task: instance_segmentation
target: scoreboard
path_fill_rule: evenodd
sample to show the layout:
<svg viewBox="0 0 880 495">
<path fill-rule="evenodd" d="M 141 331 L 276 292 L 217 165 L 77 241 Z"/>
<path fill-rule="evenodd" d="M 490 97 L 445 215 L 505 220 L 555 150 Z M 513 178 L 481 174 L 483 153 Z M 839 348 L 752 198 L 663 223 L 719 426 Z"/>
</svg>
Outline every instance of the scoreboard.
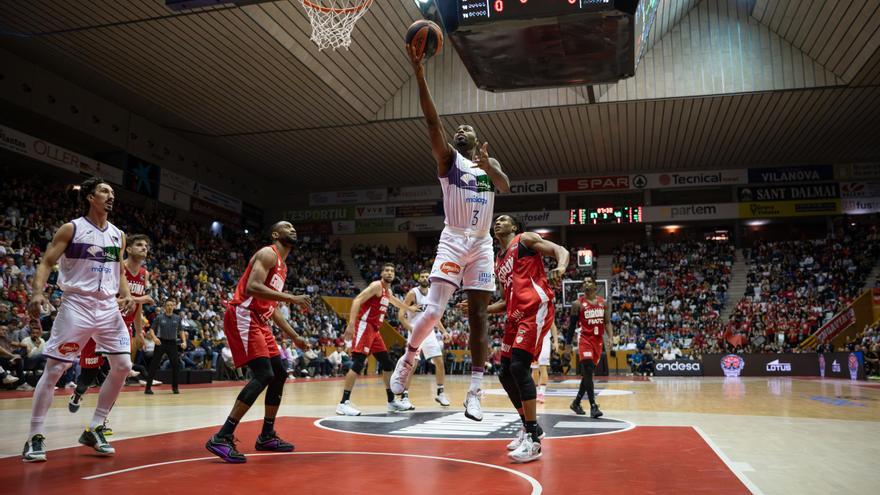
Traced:
<svg viewBox="0 0 880 495">
<path fill-rule="evenodd" d="M 469 25 L 507 20 L 562 16 L 582 12 L 595 12 L 604 10 L 612 6 L 612 0 L 457 0 L 459 4 L 460 25 Z"/>
<path fill-rule="evenodd" d="M 611 206 L 607 207 L 571 209 L 570 214 L 569 225 L 590 225 L 615 224 L 642 223 L 642 206 Z"/>
</svg>

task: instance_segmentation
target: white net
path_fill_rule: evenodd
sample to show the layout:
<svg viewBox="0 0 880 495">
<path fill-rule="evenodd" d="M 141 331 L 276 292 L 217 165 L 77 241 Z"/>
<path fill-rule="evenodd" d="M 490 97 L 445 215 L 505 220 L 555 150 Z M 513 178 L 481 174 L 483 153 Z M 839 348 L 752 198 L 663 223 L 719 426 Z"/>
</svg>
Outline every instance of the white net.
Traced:
<svg viewBox="0 0 880 495">
<path fill-rule="evenodd" d="M 321 50 L 328 48 L 337 49 L 341 47 L 348 49 L 351 42 L 351 34 L 357 20 L 366 13 L 373 0 L 300 0 L 304 7 L 313 28 L 311 39 Z"/>
</svg>

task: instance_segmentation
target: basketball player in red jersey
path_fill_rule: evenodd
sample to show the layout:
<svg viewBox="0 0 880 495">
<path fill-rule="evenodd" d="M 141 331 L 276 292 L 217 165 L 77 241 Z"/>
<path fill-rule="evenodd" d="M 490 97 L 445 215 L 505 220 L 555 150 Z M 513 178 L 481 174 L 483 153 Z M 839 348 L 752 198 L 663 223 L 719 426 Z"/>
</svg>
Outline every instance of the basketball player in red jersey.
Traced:
<svg viewBox="0 0 880 495">
<path fill-rule="evenodd" d="M 531 363 L 540 355 L 544 337 L 553 325 L 555 312 L 553 291 L 548 280 L 542 257 L 547 256 L 556 259 L 557 265 L 550 273 L 551 279 L 557 281 L 561 279 L 569 263 L 569 254 L 568 250 L 531 232 L 525 232 L 521 222 L 508 215 L 501 215 L 494 220 L 493 231 L 501 246 L 495 264 L 495 274 L 502 287 L 503 299 L 488 306 L 488 313 L 507 313 L 502 342 L 499 380 L 521 417 L 523 424 L 519 437 L 508 445 L 509 456 L 514 462 L 523 463 L 538 459 L 541 455 L 541 438 L 543 434 L 537 422 L 536 403 L 537 391 L 531 372 Z"/>
<path fill-rule="evenodd" d="M 582 378 L 578 392 L 570 407 L 577 415 L 586 415 L 581 405 L 581 400 L 586 392 L 590 405 L 590 414 L 592 418 L 597 418 L 603 415 L 595 401 L 593 374 L 595 369 L 599 362 L 603 352 L 603 339 L 606 334 L 611 337 L 611 330 L 610 307 L 603 298 L 597 295 L 598 285 L 593 277 L 586 276 L 583 285 L 584 295 L 578 298 L 577 302 L 571 306 L 571 312 L 569 334 L 573 334 L 575 327 L 579 328 L 578 358 L 581 368 Z"/>
<path fill-rule="evenodd" d="M 379 280 L 373 282 L 358 295 L 353 301 L 346 330 L 342 339 L 347 342 L 351 341 L 352 365 L 345 377 L 345 383 L 342 398 L 336 409 L 337 415 L 358 416 L 362 413 L 352 405 L 350 399 L 352 390 L 357 378 L 364 368 L 368 354 L 372 353 L 381 368 L 385 385 L 389 412 L 405 411 L 409 408 L 396 399 L 390 388 L 390 376 L 394 365 L 388 355 L 386 347 L 379 330 L 390 304 L 404 311 L 418 311 L 418 306 L 407 306 L 391 293 L 390 288 L 395 276 L 395 265 L 388 263 L 383 265 Z"/>
<path fill-rule="evenodd" d="M 142 308 L 143 304 L 155 304 L 152 298 L 146 294 L 146 290 L 149 286 L 149 273 L 143 265 L 149 251 L 149 238 L 142 234 L 136 234 L 128 237 L 126 251 L 127 256 L 123 263 L 124 271 L 130 291 L 136 305 L 136 309 L 127 313 L 123 313 L 123 320 L 131 335 L 131 353 L 133 361 L 136 351 L 141 347 L 143 340 L 143 327 Z M 68 404 L 69 411 L 73 413 L 79 411 L 81 399 L 98 374 L 104 362 L 104 357 L 95 353 L 95 343 L 94 339 L 90 339 L 83 348 L 80 358 L 81 371 L 76 384 L 76 388 Z M 105 423 L 104 435 L 108 436 L 113 433 Z"/>
<path fill-rule="evenodd" d="M 245 463 L 247 458 L 235 448 L 234 431 L 240 420 L 265 389 L 265 415 L 262 430 L 256 442 L 255 449 L 262 451 L 289 452 L 295 450 L 293 445 L 280 439 L 273 428 L 287 374 L 280 357 L 280 353 L 269 324 L 270 319 L 302 349 L 309 348 L 308 343 L 296 333 L 277 308 L 278 301 L 305 307 L 309 305 L 309 297 L 290 294 L 282 292 L 287 274 L 285 260 L 297 238 L 296 231 L 289 222 L 279 221 L 271 227 L 272 244 L 262 248 L 251 258 L 245 271 L 237 285 L 234 297 L 229 303 L 224 318 L 224 331 L 236 367 L 248 366 L 254 376 L 240 392 L 229 416 L 218 432 L 206 442 L 206 449 L 229 463 Z"/>
</svg>

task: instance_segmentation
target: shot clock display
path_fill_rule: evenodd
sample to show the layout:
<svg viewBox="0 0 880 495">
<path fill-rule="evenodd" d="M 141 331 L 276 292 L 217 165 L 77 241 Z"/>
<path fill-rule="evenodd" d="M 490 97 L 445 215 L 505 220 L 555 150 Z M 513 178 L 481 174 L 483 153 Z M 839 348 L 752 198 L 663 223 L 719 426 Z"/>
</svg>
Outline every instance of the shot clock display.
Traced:
<svg viewBox="0 0 880 495">
<path fill-rule="evenodd" d="M 642 223 L 642 206 L 611 206 L 609 207 L 570 209 L 570 225 L 594 225 L 609 224 Z"/>
<path fill-rule="evenodd" d="M 460 24 L 466 25 L 515 19 L 532 19 L 542 17 L 561 16 L 581 12 L 594 12 L 606 9 L 613 5 L 613 0 L 458 0 L 459 6 Z"/>
</svg>

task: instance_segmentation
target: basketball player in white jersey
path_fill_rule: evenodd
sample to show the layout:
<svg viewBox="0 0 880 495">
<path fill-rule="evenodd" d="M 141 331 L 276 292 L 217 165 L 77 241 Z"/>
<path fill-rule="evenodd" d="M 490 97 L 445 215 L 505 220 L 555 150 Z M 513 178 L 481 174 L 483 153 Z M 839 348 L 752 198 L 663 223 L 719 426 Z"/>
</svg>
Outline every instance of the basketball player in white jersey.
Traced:
<svg viewBox="0 0 880 495">
<path fill-rule="evenodd" d="M 497 160 L 488 156 L 488 142 L 479 145 L 473 126 L 459 125 L 450 144 L 432 99 L 425 77 L 424 57 L 408 45 L 408 51 L 419 89 L 420 102 L 428 127 L 431 146 L 443 192 L 445 227 L 441 235 L 430 277 L 432 282 L 423 311 L 413 321 L 413 328 L 405 353 L 398 362 L 391 380 L 391 389 L 396 394 L 403 393 L 421 344 L 431 334 L 456 289 L 466 290 L 468 300 L 469 346 L 473 361 L 471 383 L 464 402 L 466 417 L 478 421 L 483 420 L 480 401 L 483 368 L 488 352 L 488 318 L 487 307 L 495 289 L 494 258 L 491 231 L 495 190 L 510 192 L 510 182 Z"/>
<path fill-rule="evenodd" d="M 100 390 L 95 411 L 89 427 L 80 435 L 79 442 L 94 449 L 100 455 L 111 456 L 116 452 L 105 439 L 103 422 L 117 398 L 131 369 L 129 332 L 123 320 L 123 314 L 134 310 L 135 303 L 123 272 L 121 254 L 126 248 L 124 233 L 108 221 L 108 214 L 112 211 L 115 197 L 112 187 L 101 179 L 92 177 L 81 185 L 80 196 L 87 211 L 86 215 L 63 225 L 57 230 L 42 259 L 34 278 L 29 310 L 36 318 L 47 299 L 43 291 L 52 268 L 59 264 L 58 286 L 65 292 L 43 354 L 48 358 L 43 374 L 34 391 L 30 432 L 22 454 L 23 462 L 41 462 L 46 460 L 44 426 L 45 416 L 52 402 L 55 383 L 78 358 L 83 347 L 91 337 L 96 343 L 96 352 L 107 356 L 111 369 Z"/>
<path fill-rule="evenodd" d="M 443 353 L 443 342 L 449 340 L 449 334 L 439 319 L 433 333 L 426 338 L 422 343 L 420 350 L 424 355 L 425 359 L 431 361 L 435 367 L 435 377 L 437 390 L 435 400 L 442 406 L 446 407 L 450 405 L 444 391 L 445 375 L 445 369 Z M 430 282 L 430 271 L 422 270 L 419 275 L 419 286 L 411 288 L 404 299 L 404 305 L 409 306 L 418 306 L 422 311 L 426 307 Z M 412 331 L 412 320 L 418 313 L 407 312 L 401 312 L 400 321 L 408 330 Z M 407 410 L 414 409 L 408 398 L 409 382 L 407 384 L 402 401 Z"/>
</svg>

